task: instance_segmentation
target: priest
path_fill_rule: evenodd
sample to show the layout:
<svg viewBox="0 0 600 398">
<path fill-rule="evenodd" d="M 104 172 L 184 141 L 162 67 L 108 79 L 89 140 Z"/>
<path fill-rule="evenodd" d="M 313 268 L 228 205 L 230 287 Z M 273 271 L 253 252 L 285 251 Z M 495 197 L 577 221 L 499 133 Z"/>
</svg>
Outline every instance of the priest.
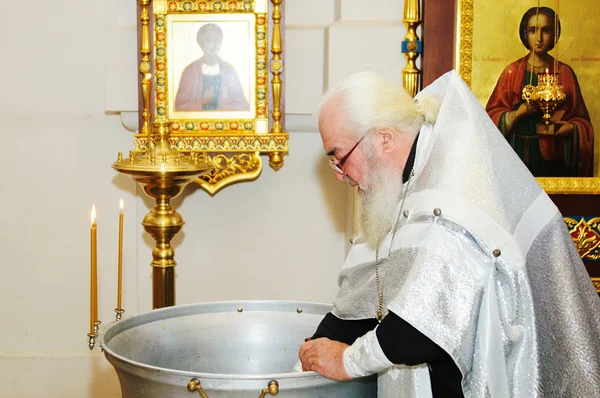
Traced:
<svg viewBox="0 0 600 398">
<path fill-rule="evenodd" d="M 426 88 L 414 100 L 400 87 L 371 72 L 352 75 L 328 92 L 320 109 L 319 127 L 323 145 L 337 178 L 358 187 L 360 236 L 356 238 L 338 279 L 339 289 L 332 312 L 325 316 L 312 338 L 301 346 L 299 356 L 302 370 L 314 370 L 331 379 L 342 380 L 378 373 L 379 397 L 555 397 L 600 397 L 600 302 L 566 227 L 561 214 L 507 142 L 459 75 L 453 70 Z"/>
</svg>

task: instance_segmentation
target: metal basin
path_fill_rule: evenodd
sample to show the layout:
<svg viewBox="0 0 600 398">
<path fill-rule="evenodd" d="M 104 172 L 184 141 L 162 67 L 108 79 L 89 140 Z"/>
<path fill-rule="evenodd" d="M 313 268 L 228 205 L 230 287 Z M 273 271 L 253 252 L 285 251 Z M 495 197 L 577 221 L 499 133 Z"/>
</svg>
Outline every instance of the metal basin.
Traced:
<svg viewBox="0 0 600 398">
<path fill-rule="evenodd" d="M 257 398 L 262 394 L 288 398 L 315 397 L 364 398 L 377 396 L 376 378 L 372 377 L 343 382 L 334 382 L 314 372 L 290 373 L 296 361 L 298 350 L 306 337 L 312 335 L 324 315 L 332 309 L 330 305 L 301 302 L 269 301 L 240 301 L 196 304 L 163 308 L 122 320 L 109 326 L 101 338 L 101 345 L 108 360 L 116 369 L 121 385 L 123 397 L 164 397 Z"/>
</svg>

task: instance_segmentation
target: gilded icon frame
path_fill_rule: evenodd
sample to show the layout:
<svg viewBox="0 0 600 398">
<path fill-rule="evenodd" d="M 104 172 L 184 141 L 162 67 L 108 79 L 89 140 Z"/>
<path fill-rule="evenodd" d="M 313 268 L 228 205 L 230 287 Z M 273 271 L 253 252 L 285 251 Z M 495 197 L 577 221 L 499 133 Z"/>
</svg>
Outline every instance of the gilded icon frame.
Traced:
<svg viewBox="0 0 600 398">
<path fill-rule="evenodd" d="M 198 178 L 199 185 L 212 195 L 229 184 L 256 179 L 262 171 L 262 155 L 268 155 L 271 167 L 276 170 L 283 166 L 283 156 L 288 153 L 288 134 L 284 131 L 283 70 L 283 40 L 284 34 L 282 0 L 141 0 L 141 49 L 140 68 L 141 76 L 140 107 L 140 132 L 134 137 L 136 152 L 146 152 L 149 136 L 148 131 L 153 122 L 168 121 L 169 141 L 181 153 L 196 153 L 215 166 L 213 171 Z M 219 82 L 212 108 L 206 110 L 204 98 L 197 99 L 204 80 L 196 77 L 199 69 L 204 77 L 211 73 L 201 61 L 205 55 L 200 42 L 200 29 L 208 24 L 219 27 L 221 40 L 217 55 L 219 67 L 217 71 Z M 195 93 L 180 96 L 178 90 L 183 87 Z M 188 68 L 194 67 L 193 73 L 185 73 Z M 230 101 L 221 101 L 228 94 Z M 227 76 L 234 76 L 235 84 Z"/>
<path fill-rule="evenodd" d="M 495 22 L 507 24 L 511 12 L 515 13 L 524 3 L 536 5 L 538 0 L 514 0 L 510 3 L 497 2 L 484 4 L 482 0 L 457 0 L 454 48 L 454 67 L 484 106 L 489 96 L 478 82 L 485 81 L 495 84 L 506 63 L 511 60 L 506 57 L 498 56 L 494 58 L 489 57 L 492 48 L 503 45 L 509 47 L 509 41 L 504 32 L 504 41 L 498 40 L 497 30 L 490 23 L 489 15 L 501 15 L 504 20 Z M 597 106 L 588 106 L 592 121 L 596 128 L 594 132 L 594 167 L 593 177 L 537 177 L 537 180 L 548 194 L 600 194 L 600 134 L 600 101 Z M 583 93 L 587 103 L 589 97 L 595 105 L 597 96 L 594 92 L 594 78 L 597 83 L 598 75 L 582 74 L 586 78 L 586 83 L 580 78 L 581 86 L 588 84 L 585 88 L 589 94 Z M 584 7 L 581 0 L 570 0 L 571 2 L 563 6 L 577 18 L 572 3 L 577 2 L 577 6 Z M 542 6 L 555 4 L 558 0 L 542 1 Z M 600 59 L 600 52 L 596 52 L 589 59 Z M 478 5 L 486 8 L 486 14 L 477 10 Z M 490 8 L 495 8 L 496 12 L 488 12 Z M 485 23 L 486 28 L 476 30 Z M 515 30 L 516 41 L 518 39 L 518 30 Z M 567 1 L 560 0 L 559 7 Z M 588 25 L 590 30 L 594 25 Z M 481 42 L 487 44 L 478 46 Z M 595 118 L 599 123 L 594 123 Z"/>
</svg>

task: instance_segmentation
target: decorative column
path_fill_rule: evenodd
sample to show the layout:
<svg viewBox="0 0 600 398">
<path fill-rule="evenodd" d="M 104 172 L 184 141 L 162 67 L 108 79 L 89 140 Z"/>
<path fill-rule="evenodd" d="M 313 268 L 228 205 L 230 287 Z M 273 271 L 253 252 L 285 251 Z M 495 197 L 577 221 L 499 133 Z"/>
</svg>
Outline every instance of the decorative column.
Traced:
<svg viewBox="0 0 600 398">
<path fill-rule="evenodd" d="M 422 42 L 417 35 L 416 30 L 421 23 L 420 14 L 420 7 L 419 0 L 405 0 L 404 9 L 404 17 L 403 22 L 407 27 L 407 32 L 401 47 L 404 55 L 407 61 L 406 65 L 402 72 L 403 78 L 403 86 L 408 93 L 414 97 L 421 87 L 421 71 L 416 66 L 416 61 L 422 51 Z"/>
<path fill-rule="evenodd" d="M 273 22 L 273 30 L 271 50 L 273 55 L 271 63 L 271 68 L 273 75 L 272 83 L 273 97 L 273 125 L 271 131 L 274 134 L 279 134 L 283 132 L 281 125 L 282 112 L 281 111 L 281 100 L 282 84 L 281 75 L 283 68 L 283 62 L 281 56 L 282 52 L 281 27 L 281 22 L 282 16 L 280 8 L 283 0 L 272 0 L 273 6 L 273 12 L 272 16 Z M 269 154 L 269 165 L 275 170 L 279 170 L 283 165 L 283 158 L 280 152 L 274 152 Z"/>
</svg>

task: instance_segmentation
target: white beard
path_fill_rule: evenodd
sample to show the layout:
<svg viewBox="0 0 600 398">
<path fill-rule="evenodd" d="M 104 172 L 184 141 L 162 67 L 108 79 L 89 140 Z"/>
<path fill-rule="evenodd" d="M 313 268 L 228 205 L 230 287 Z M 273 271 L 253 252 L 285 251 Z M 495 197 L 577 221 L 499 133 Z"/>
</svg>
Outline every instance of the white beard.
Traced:
<svg viewBox="0 0 600 398">
<path fill-rule="evenodd" d="M 358 203 L 359 225 L 368 246 L 374 249 L 376 249 L 384 238 L 392 229 L 397 217 L 396 211 L 403 185 L 401 173 L 396 169 L 385 165 L 381 165 L 374 162 L 369 162 L 369 175 L 368 188 L 359 195 Z"/>
</svg>

